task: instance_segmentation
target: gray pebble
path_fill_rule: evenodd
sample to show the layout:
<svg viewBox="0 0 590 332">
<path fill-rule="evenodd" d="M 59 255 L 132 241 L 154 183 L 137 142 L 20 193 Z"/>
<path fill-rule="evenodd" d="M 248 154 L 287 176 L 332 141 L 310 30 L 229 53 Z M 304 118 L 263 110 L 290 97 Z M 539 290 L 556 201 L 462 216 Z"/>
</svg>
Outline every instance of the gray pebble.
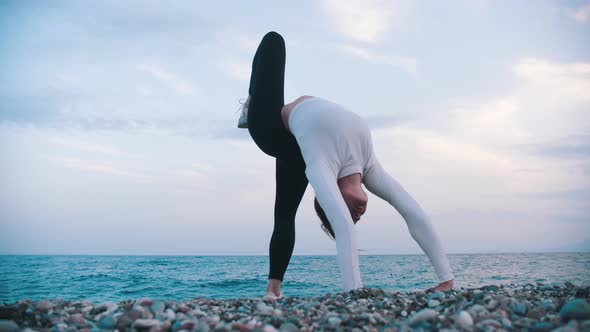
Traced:
<svg viewBox="0 0 590 332">
<path fill-rule="evenodd" d="M 428 296 L 428 299 L 433 300 L 433 299 L 440 300 L 444 300 L 446 297 L 445 293 L 440 291 L 438 291 L 433 293 Z"/>
<path fill-rule="evenodd" d="M 0 332 L 15 332 L 19 331 L 19 327 L 18 326 L 14 321 L 10 320 L 0 320 Z"/>
<path fill-rule="evenodd" d="M 524 302 L 518 302 L 511 305 L 511 309 L 514 310 L 512 311 L 518 315 L 523 316 L 526 314 L 526 306 Z"/>
<path fill-rule="evenodd" d="M 154 301 L 150 306 L 150 308 L 154 313 L 163 312 L 165 308 L 165 303 L 162 301 Z"/>
<path fill-rule="evenodd" d="M 282 324 L 281 323 L 279 330 L 282 332 L 294 332 L 299 331 L 299 328 L 294 324 L 290 322 L 286 322 Z"/>
<path fill-rule="evenodd" d="M 341 319 L 340 319 L 337 317 L 329 317 L 328 319 L 328 323 L 330 327 L 335 329 L 339 327 L 341 323 Z"/>
<path fill-rule="evenodd" d="M 482 328 L 490 326 L 495 328 L 499 328 L 503 325 L 499 322 L 493 319 L 486 319 L 477 323 L 477 326 Z"/>
<path fill-rule="evenodd" d="M 429 300 L 427 304 L 429 308 L 435 307 L 439 305 L 440 305 L 440 301 L 436 300 Z"/>
</svg>

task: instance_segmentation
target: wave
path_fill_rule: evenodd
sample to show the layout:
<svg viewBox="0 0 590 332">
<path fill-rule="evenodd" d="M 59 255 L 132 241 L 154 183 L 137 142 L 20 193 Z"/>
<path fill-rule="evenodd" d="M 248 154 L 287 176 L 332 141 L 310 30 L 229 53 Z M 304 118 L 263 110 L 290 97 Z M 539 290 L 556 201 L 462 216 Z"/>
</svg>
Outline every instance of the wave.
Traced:
<svg viewBox="0 0 590 332">
<path fill-rule="evenodd" d="M 94 273 L 90 274 L 86 274 L 75 276 L 74 276 L 69 280 L 74 281 L 82 281 L 95 280 L 95 282 L 98 278 L 101 282 L 108 281 L 120 281 L 124 280 L 119 277 L 103 273 Z"/>
<path fill-rule="evenodd" d="M 221 287 L 232 287 L 247 286 L 254 285 L 265 284 L 266 280 L 255 278 L 234 279 L 228 279 L 204 282 L 197 286 L 214 287 L 214 288 Z"/>
</svg>

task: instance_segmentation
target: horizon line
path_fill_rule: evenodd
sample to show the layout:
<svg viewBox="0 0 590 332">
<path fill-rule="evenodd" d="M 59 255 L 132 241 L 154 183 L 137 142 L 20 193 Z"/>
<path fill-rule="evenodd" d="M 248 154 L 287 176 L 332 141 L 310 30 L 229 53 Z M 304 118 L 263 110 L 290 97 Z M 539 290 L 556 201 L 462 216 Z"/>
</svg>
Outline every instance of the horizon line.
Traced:
<svg viewBox="0 0 590 332">
<path fill-rule="evenodd" d="M 132 256 L 135 257 L 152 257 L 156 256 L 167 257 L 249 257 L 268 257 L 268 254 L 0 254 L 0 256 L 101 256 L 124 257 Z M 447 255 L 470 255 L 493 254 L 499 255 L 500 254 L 559 254 L 566 253 L 571 254 L 582 253 L 580 254 L 590 253 L 590 251 L 577 250 L 575 251 L 529 251 L 483 252 L 463 252 L 447 253 Z M 425 253 L 412 253 L 372 254 L 359 253 L 359 256 L 419 256 L 417 255 L 425 256 Z M 336 257 L 336 254 L 295 254 L 291 257 L 300 256 L 329 256 Z"/>
</svg>

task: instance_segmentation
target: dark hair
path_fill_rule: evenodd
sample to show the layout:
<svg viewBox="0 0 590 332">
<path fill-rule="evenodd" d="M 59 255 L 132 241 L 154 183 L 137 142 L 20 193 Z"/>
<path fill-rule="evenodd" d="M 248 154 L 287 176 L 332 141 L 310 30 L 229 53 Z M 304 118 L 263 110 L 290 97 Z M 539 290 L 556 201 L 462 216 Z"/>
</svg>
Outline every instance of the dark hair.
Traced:
<svg viewBox="0 0 590 332">
<path fill-rule="evenodd" d="M 322 223 L 321 226 L 322 230 L 332 239 L 335 240 L 335 235 L 326 215 L 324 211 L 319 204 L 317 198 L 314 198 L 314 207 L 316 212 Z"/>
<path fill-rule="evenodd" d="M 317 200 L 317 196 L 315 199 L 314 197 L 314 207 L 316 212 L 322 223 L 321 226 L 322 230 L 332 239 L 335 240 L 335 235 L 327 217 L 324 211 Z M 358 222 L 353 220 L 354 224 Z"/>
</svg>

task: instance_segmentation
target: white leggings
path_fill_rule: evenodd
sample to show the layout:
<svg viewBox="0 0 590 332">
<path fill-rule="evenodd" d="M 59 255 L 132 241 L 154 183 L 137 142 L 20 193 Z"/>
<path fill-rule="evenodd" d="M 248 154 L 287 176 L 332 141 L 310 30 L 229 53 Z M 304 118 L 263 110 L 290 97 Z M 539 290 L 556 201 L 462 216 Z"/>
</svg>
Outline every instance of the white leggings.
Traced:
<svg viewBox="0 0 590 332">
<path fill-rule="evenodd" d="M 386 201 L 396 209 L 404 219 L 411 235 L 428 257 L 441 283 L 453 279 L 453 274 L 448 259 L 441 242 L 429 218 L 420 206 L 398 182 L 384 170 L 380 163 L 376 161 L 372 167 L 367 171 L 363 179 L 363 183 L 370 192 Z"/>
</svg>

